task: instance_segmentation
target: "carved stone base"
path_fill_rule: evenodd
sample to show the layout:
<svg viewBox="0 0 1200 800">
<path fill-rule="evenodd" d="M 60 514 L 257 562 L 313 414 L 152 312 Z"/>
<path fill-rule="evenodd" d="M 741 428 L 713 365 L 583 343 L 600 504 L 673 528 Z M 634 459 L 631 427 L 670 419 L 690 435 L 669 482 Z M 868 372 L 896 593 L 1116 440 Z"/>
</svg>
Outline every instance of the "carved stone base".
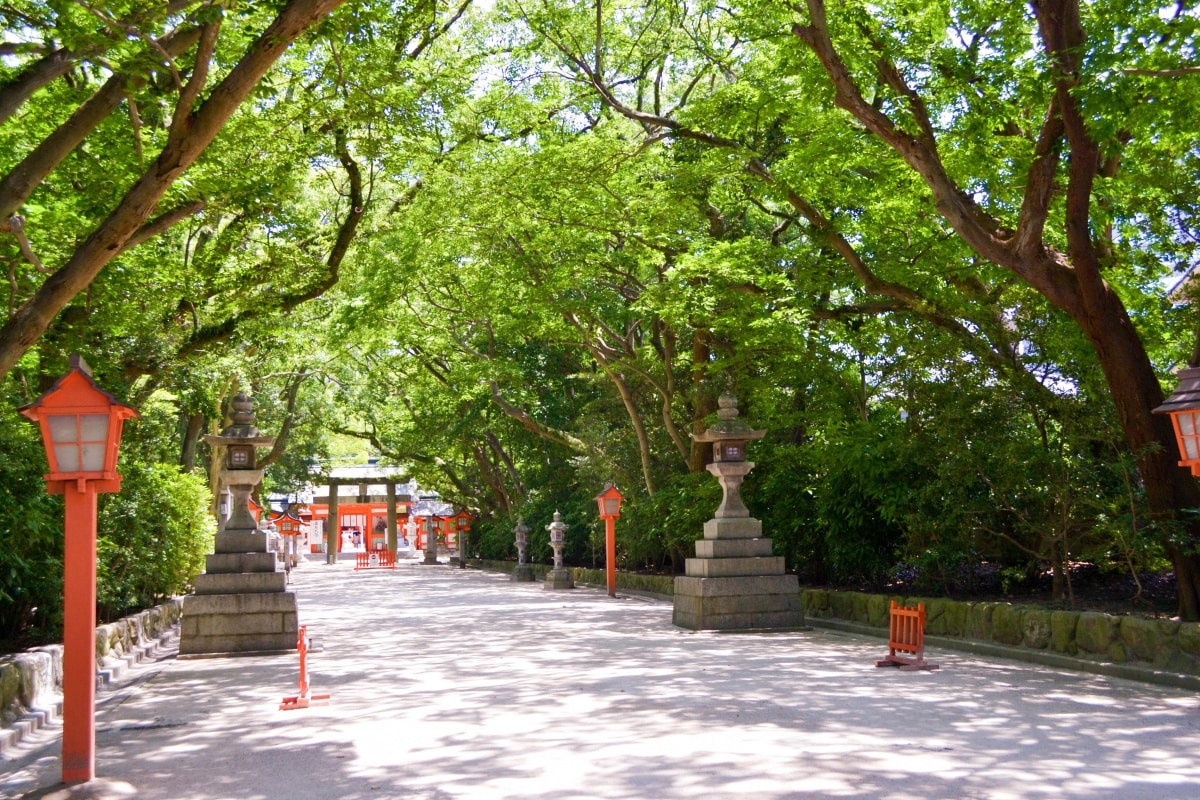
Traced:
<svg viewBox="0 0 1200 800">
<path fill-rule="evenodd" d="M 571 571 L 570 569 L 562 568 L 550 570 L 547 574 L 544 581 L 544 588 L 555 590 L 575 588 Z"/>
<path fill-rule="evenodd" d="M 523 564 L 515 567 L 510 576 L 510 580 L 517 582 L 533 582 L 535 578 L 531 565 Z"/>
<path fill-rule="evenodd" d="M 805 625 L 797 576 L 785 574 L 784 558 L 773 555 L 772 539 L 761 537 L 761 521 L 750 517 L 710 519 L 704 526 L 704 539 L 696 541 L 696 557 L 686 560 L 686 575 L 675 578 L 673 621 L 675 625 L 692 630 L 731 630 L 801 628 Z"/>
<path fill-rule="evenodd" d="M 286 589 L 286 574 L 279 569 L 275 554 L 269 551 L 268 534 L 254 529 L 229 529 L 217 534 L 215 553 L 206 557 L 206 572 L 195 578 L 195 594 L 183 598 L 180 646 L 180 656 L 232 654 L 270 654 L 293 651 L 297 648 L 298 624 L 296 597 Z"/>
</svg>

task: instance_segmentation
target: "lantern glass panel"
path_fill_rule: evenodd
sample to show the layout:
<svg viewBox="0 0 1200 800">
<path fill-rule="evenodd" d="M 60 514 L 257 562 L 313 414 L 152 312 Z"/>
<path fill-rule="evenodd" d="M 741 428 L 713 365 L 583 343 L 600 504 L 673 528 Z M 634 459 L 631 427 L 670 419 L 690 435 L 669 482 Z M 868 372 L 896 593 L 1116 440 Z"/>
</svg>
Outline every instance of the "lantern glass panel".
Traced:
<svg viewBox="0 0 1200 800">
<path fill-rule="evenodd" d="M 108 414 L 95 414 L 75 415 L 49 415 L 48 422 L 55 456 L 57 471 L 61 473 L 100 472 L 104 470 L 107 445 L 109 418 Z"/>
<path fill-rule="evenodd" d="M 52 415 L 48 417 L 51 440 L 55 445 L 59 444 L 78 441 L 78 434 L 77 417 L 73 415 Z"/>
<path fill-rule="evenodd" d="M 1189 461 L 1200 460 L 1200 410 L 1196 411 L 1189 410 L 1177 414 L 1178 424 L 1184 460 Z"/>
<path fill-rule="evenodd" d="M 604 498 L 605 514 L 611 516 L 618 515 L 620 503 L 618 499 L 614 498 Z"/>
<path fill-rule="evenodd" d="M 80 416 L 80 440 L 84 442 L 94 442 L 107 443 L 108 431 L 110 418 L 108 414 L 86 414 Z"/>
<path fill-rule="evenodd" d="M 72 473 L 80 471 L 80 459 L 79 448 L 73 443 L 69 444 L 58 444 L 54 446 L 54 451 L 57 464 L 57 471 L 64 473 Z"/>
<path fill-rule="evenodd" d="M 80 447 L 81 470 L 85 472 L 103 472 L 106 449 L 105 443 L 84 443 Z"/>
</svg>

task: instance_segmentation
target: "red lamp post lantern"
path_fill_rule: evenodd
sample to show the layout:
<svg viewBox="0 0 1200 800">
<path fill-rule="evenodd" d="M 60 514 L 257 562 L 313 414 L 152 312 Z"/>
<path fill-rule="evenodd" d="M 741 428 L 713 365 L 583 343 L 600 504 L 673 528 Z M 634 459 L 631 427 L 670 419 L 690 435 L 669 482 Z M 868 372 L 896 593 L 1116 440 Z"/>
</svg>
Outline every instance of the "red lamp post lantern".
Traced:
<svg viewBox="0 0 1200 800">
<path fill-rule="evenodd" d="M 619 517 L 621 504 L 623 496 L 611 482 L 595 499 L 598 504 L 600 517 L 605 521 L 606 529 L 606 572 L 608 596 L 616 598 L 616 556 L 614 522 Z"/>
<path fill-rule="evenodd" d="M 1181 459 L 1178 466 L 1188 467 L 1194 476 L 1200 477 L 1200 367 L 1190 367 L 1179 371 L 1179 383 L 1175 391 L 1159 406 L 1153 409 L 1153 413 L 1167 413 L 1172 418 Z"/>
<path fill-rule="evenodd" d="M 39 424 L 48 460 L 47 492 L 65 495 L 64 592 L 64 645 L 62 779 L 66 783 L 88 782 L 94 778 L 94 752 L 95 672 L 97 493 L 120 491 L 121 477 L 115 470 L 124 419 L 138 417 L 136 410 L 116 400 L 92 381 L 90 368 L 79 355 L 70 356 L 70 370 L 35 402 L 18 410 L 23 416 Z"/>
</svg>

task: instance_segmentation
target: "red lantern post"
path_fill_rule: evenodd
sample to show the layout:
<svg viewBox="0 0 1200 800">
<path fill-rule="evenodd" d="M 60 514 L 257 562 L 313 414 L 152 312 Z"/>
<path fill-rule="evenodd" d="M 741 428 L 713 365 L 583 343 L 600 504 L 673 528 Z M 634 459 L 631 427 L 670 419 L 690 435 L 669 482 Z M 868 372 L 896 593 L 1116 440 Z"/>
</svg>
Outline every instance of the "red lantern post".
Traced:
<svg viewBox="0 0 1200 800">
<path fill-rule="evenodd" d="M 1180 457 L 1179 466 L 1189 468 L 1194 476 L 1200 477 L 1200 367 L 1189 367 L 1178 372 L 1179 382 L 1175 391 L 1159 406 L 1151 411 L 1157 414 L 1169 414 L 1174 426 Z"/>
<path fill-rule="evenodd" d="M 606 525 L 606 572 L 608 596 L 616 598 L 616 556 L 614 523 L 620 514 L 620 508 L 623 496 L 613 484 L 609 483 L 604 490 L 594 499 L 598 502 L 599 512 Z"/>
<path fill-rule="evenodd" d="M 40 426 L 50 471 L 45 477 L 48 493 L 65 495 L 64 595 L 64 645 L 62 778 L 65 783 L 87 782 L 94 778 L 94 755 L 96 584 L 97 493 L 120 491 L 121 477 L 115 470 L 124 419 L 139 416 L 133 408 L 121 403 L 94 383 L 89 366 L 79 355 L 70 356 L 70 370 L 35 402 L 20 409 L 20 413 Z"/>
</svg>

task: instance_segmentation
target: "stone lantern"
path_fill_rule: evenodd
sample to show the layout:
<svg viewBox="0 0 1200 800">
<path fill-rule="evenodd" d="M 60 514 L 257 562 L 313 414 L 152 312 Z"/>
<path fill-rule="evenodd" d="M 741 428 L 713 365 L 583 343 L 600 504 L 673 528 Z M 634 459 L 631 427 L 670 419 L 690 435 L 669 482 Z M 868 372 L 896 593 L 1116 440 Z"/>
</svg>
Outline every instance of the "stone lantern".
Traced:
<svg viewBox="0 0 1200 800">
<path fill-rule="evenodd" d="M 213 447 L 224 447 L 225 453 L 219 472 L 219 483 L 224 487 L 228 487 L 231 497 L 229 516 L 224 525 L 224 529 L 241 530 L 256 530 L 257 524 L 249 508 L 249 499 L 255 487 L 261 482 L 264 470 L 257 467 L 257 448 L 273 446 L 275 437 L 263 436 L 254 425 L 253 402 L 247 395 L 239 393 L 232 400 L 231 423 L 217 435 L 209 435 L 204 438 Z"/>
<path fill-rule="evenodd" d="M 528 541 L 527 536 L 530 530 L 524 522 L 523 518 L 519 518 L 517 526 L 513 530 L 515 537 L 515 542 L 518 552 L 518 563 L 511 575 L 511 580 L 519 582 L 532 582 L 534 578 L 532 567 L 526 563 L 526 550 Z"/>
<path fill-rule="evenodd" d="M 797 575 L 785 573 L 784 559 L 773 555 L 772 539 L 762 537 L 762 521 L 751 517 L 740 495 L 741 484 L 755 464 L 746 460 L 746 446 L 766 433 L 740 421 L 736 398 L 727 392 L 719 398 L 718 422 L 695 439 L 713 444 L 714 461 L 707 467 L 723 488 L 723 498 L 713 518 L 704 524 L 703 539 L 696 542 L 696 558 L 686 559 L 685 575 L 675 578 L 673 620 L 676 625 L 694 630 L 730 630 L 798 628 L 804 625 Z"/>
<path fill-rule="evenodd" d="M 253 403 L 246 394 L 238 394 L 232 401 L 231 423 L 218 434 L 205 437 L 208 444 L 226 450 L 218 471 L 218 486 L 227 487 L 231 496 L 230 516 L 217 534 L 215 552 L 206 558 L 206 571 L 194 579 L 195 594 L 184 597 L 180 647 L 180 655 L 274 653 L 296 650 L 298 629 L 295 595 L 286 590 L 287 576 L 278 561 L 269 527 L 260 528 L 249 508 L 251 494 L 262 478 L 264 470 L 257 465 L 257 448 L 274 445 L 274 437 L 262 435 L 254 424 Z"/>
<path fill-rule="evenodd" d="M 565 533 L 568 527 L 561 519 L 561 513 L 556 510 L 553 516 L 553 522 L 545 527 L 550 532 L 550 542 L 554 552 L 554 568 L 545 576 L 544 589 L 570 589 L 574 588 L 573 578 L 569 569 L 564 568 L 562 552 L 565 541 Z"/>
</svg>

